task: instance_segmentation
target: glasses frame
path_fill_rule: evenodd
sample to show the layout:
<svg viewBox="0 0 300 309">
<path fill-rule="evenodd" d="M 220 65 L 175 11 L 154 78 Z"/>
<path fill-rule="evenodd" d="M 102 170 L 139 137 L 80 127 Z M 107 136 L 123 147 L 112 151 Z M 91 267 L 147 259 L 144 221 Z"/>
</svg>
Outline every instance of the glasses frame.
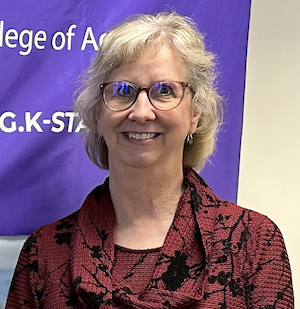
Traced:
<svg viewBox="0 0 300 309">
<path fill-rule="evenodd" d="M 132 107 L 137 100 L 140 93 L 140 92 L 145 91 L 147 95 L 149 101 L 152 106 L 158 110 L 171 110 L 177 107 L 182 101 L 185 93 L 185 89 L 189 86 L 188 82 L 174 81 L 162 81 L 156 82 L 149 87 L 139 87 L 132 83 L 125 81 L 117 81 L 115 82 L 111 82 L 100 84 L 100 90 L 103 101 L 106 107 L 111 110 L 116 112 L 120 111 L 124 111 Z M 162 83 L 160 82 L 166 83 L 170 82 L 174 82 L 180 84 L 182 87 L 182 96 L 180 100 L 174 107 L 168 108 L 159 108 L 154 105 L 151 101 L 149 94 L 151 88 L 157 83 Z M 129 106 L 123 109 L 115 109 L 110 107 L 106 102 L 104 92 L 106 87 L 111 84 L 118 83 L 122 83 L 120 82 L 125 82 L 132 86 L 137 90 L 135 99 L 134 100 Z"/>
</svg>

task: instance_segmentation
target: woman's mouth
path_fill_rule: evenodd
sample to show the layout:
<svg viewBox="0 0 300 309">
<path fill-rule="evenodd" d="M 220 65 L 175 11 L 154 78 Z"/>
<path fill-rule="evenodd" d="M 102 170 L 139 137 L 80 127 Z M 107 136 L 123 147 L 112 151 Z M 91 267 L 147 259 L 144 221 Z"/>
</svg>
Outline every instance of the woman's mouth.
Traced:
<svg viewBox="0 0 300 309">
<path fill-rule="evenodd" d="M 141 140 L 148 140 L 156 137 L 157 136 L 161 134 L 159 133 L 142 133 L 128 132 L 123 133 L 128 137 L 132 139 Z"/>
</svg>

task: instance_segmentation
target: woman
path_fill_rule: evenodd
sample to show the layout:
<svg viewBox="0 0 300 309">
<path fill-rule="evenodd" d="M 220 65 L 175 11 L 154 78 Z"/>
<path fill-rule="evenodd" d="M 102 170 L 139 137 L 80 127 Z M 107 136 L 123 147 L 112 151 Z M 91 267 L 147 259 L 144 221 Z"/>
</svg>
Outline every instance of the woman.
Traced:
<svg viewBox="0 0 300 309">
<path fill-rule="evenodd" d="M 221 116 L 220 99 L 213 85 L 214 68 L 213 55 L 205 50 L 203 39 L 191 20 L 172 13 L 155 15 L 141 15 L 120 24 L 109 31 L 89 72 L 83 89 L 77 99 L 76 108 L 87 129 L 85 133 L 86 149 L 91 160 L 102 168 L 109 169 L 110 176 L 104 184 L 94 189 L 77 212 L 55 223 L 38 229 L 27 241 L 23 248 L 12 284 L 6 308 L 236 308 L 293 308 L 293 296 L 289 263 L 282 236 L 276 225 L 266 217 L 218 198 L 192 168 L 201 169 L 213 150 Z"/>
</svg>

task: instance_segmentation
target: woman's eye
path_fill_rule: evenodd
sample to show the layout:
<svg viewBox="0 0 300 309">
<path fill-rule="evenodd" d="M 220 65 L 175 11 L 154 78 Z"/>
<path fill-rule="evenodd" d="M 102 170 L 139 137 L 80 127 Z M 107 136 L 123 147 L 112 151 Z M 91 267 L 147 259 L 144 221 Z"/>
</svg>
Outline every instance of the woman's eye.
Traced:
<svg viewBox="0 0 300 309">
<path fill-rule="evenodd" d="M 170 87 L 169 87 L 165 85 L 161 87 L 160 92 L 162 94 L 169 94 L 173 91 L 171 91 Z"/>
<path fill-rule="evenodd" d="M 164 84 L 160 83 L 155 86 L 155 93 L 157 93 L 157 94 L 166 96 L 168 95 L 172 95 L 173 93 L 172 87 L 168 84 Z"/>
<path fill-rule="evenodd" d="M 135 88 L 131 85 L 125 82 L 117 82 L 113 84 L 107 89 L 107 91 L 112 98 L 119 98 L 119 99 L 131 96 L 136 92 Z"/>
<path fill-rule="evenodd" d="M 117 95 L 122 96 L 127 96 L 131 94 L 133 90 L 133 88 L 129 85 L 125 83 L 119 83 L 117 87 Z"/>
</svg>

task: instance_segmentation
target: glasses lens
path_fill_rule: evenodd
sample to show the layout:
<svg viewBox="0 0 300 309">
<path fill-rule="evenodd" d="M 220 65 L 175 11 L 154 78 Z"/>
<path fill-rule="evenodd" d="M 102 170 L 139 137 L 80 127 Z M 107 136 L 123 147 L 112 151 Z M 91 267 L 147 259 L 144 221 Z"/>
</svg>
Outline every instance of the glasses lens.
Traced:
<svg viewBox="0 0 300 309">
<path fill-rule="evenodd" d="M 132 85 L 126 82 L 116 82 L 114 83 L 110 83 L 105 87 L 104 92 L 104 100 L 107 106 L 112 109 L 115 110 L 123 110 L 129 107 L 134 101 L 136 97 L 137 93 L 137 89 Z"/>
<path fill-rule="evenodd" d="M 183 88 L 181 84 L 182 83 L 174 82 L 159 82 L 157 83 L 156 83 L 150 88 L 149 95 L 151 101 L 154 106 L 159 109 L 170 109 L 175 107 L 181 102 L 183 95 Z"/>
</svg>

